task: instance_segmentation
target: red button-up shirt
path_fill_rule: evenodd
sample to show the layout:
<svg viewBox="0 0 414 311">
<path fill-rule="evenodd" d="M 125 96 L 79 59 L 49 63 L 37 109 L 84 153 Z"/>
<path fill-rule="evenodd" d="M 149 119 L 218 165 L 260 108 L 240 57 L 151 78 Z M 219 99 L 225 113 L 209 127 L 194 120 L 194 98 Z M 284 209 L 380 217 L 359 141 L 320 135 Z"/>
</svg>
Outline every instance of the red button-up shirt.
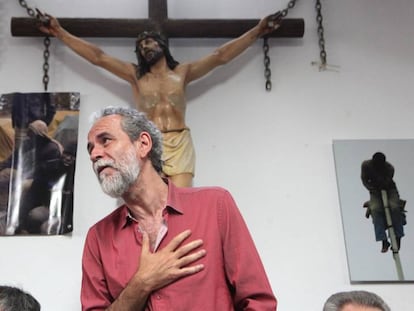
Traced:
<svg viewBox="0 0 414 311">
<path fill-rule="evenodd" d="M 170 181 L 167 204 L 163 214 L 167 230 L 157 249 L 162 249 L 179 233 L 187 229 L 192 231 L 191 239 L 203 239 L 203 247 L 207 252 L 206 256 L 199 260 L 206 267 L 200 272 L 178 280 L 152 293 L 148 299 L 146 310 L 201 311 L 259 310 L 268 311 L 276 310 L 277 303 L 263 266 L 246 225 L 231 195 L 225 190 L 219 187 L 189 188 L 177 188 Z M 139 228 L 139 224 L 131 220 L 127 207 L 124 205 L 91 227 L 86 238 L 83 256 L 83 273 L 81 294 L 82 310 L 105 310 L 118 296 L 138 269 L 142 237 Z"/>
</svg>

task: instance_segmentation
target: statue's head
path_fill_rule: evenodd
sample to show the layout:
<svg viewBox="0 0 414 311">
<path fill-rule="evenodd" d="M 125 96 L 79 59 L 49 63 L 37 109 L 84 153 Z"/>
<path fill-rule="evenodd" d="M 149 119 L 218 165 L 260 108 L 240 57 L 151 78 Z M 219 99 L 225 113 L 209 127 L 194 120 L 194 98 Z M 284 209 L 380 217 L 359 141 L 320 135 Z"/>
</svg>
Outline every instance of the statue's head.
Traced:
<svg viewBox="0 0 414 311">
<path fill-rule="evenodd" d="M 386 160 L 386 156 L 381 152 L 376 152 L 372 157 L 373 162 L 376 167 L 383 167 L 385 164 Z"/>
<path fill-rule="evenodd" d="M 160 33 L 155 31 L 144 31 L 138 35 L 136 42 L 135 52 L 137 56 L 138 64 L 139 76 L 141 76 L 148 72 L 153 63 L 152 62 L 148 62 L 144 55 L 141 53 L 140 44 L 143 40 L 150 39 L 154 40 L 158 45 L 162 52 L 162 56 L 166 57 L 167 64 L 170 69 L 174 69 L 179 63 L 173 58 L 169 50 L 166 38 Z"/>
</svg>

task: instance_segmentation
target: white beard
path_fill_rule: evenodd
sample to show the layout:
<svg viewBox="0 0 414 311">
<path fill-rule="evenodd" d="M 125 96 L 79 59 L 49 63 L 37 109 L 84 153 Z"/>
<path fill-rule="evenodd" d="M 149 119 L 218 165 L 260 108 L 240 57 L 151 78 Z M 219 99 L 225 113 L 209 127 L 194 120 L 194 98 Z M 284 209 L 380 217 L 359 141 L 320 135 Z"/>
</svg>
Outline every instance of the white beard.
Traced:
<svg viewBox="0 0 414 311">
<path fill-rule="evenodd" d="M 112 160 L 108 160 L 100 159 L 94 163 L 94 170 L 97 176 L 102 188 L 105 193 L 112 197 L 117 198 L 122 196 L 131 186 L 137 179 L 139 175 L 140 171 L 139 164 L 135 157 L 135 150 L 131 147 L 119 160 L 117 164 Z M 105 174 L 104 172 L 98 173 L 98 169 L 101 167 L 111 167 L 117 171 L 109 175 Z"/>
</svg>

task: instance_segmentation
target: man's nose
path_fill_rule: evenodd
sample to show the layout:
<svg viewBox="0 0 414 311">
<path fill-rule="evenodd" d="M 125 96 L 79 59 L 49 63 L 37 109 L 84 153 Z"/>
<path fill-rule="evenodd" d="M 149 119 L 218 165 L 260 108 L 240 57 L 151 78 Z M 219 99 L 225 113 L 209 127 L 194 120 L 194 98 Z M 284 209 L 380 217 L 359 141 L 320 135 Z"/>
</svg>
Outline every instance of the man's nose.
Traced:
<svg viewBox="0 0 414 311">
<path fill-rule="evenodd" d="M 95 162 L 103 157 L 103 148 L 99 146 L 94 146 L 90 151 L 90 160 L 93 162 Z"/>
</svg>

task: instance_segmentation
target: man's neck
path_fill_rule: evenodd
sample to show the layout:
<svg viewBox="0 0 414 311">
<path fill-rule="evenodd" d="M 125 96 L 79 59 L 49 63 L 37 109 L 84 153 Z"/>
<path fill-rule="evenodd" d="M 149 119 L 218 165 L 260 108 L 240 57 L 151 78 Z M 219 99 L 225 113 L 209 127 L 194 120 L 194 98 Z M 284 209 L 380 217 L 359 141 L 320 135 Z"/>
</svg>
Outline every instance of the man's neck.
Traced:
<svg viewBox="0 0 414 311">
<path fill-rule="evenodd" d="M 155 171 L 146 173 L 142 172 L 141 173 L 136 182 L 131 188 L 123 197 L 124 201 L 135 219 L 139 220 L 157 217 L 166 205 L 168 193 L 168 186 L 158 174 Z"/>
</svg>

